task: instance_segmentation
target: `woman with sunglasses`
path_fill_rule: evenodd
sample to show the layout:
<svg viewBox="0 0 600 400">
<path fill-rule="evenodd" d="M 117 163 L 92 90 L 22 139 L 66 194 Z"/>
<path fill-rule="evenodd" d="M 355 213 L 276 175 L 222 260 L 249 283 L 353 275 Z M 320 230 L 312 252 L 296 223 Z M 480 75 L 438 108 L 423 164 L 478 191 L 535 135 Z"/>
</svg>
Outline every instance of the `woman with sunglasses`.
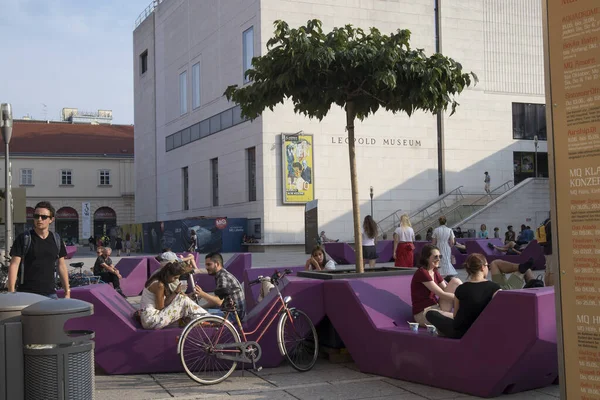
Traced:
<svg viewBox="0 0 600 400">
<path fill-rule="evenodd" d="M 483 255 L 475 253 L 469 255 L 465 263 L 465 267 L 468 274 L 468 280 L 457 288 L 455 292 L 454 307 L 453 315 L 450 317 L 433 310 L 427 312 L 426 317 L 437 329 L 440 335 L 452 338 L 460 338 L 465 334 L 492 299 L 501 288 L 497 283 L 487 280 L 489 269 L 488 263 Z"/>
<path fill-rule="evenodd" d="M 457 278 L 451 278 L 447 283 L 442 277 L 438 271 L 442 258 L 439 248 L 434 245 L 425 245 L 422 250 L 419 263 L 419 267 L 413 276 L 411 283 L 411 296 L 413 313 L 415 321 L 421 326 L 426 326 L 429 322 L 426 317 L 426 313 L 431 310 L 437 310 L 444 316 L 452 317 L 452 309 L 454 302 L 454 293 L 456 289 L 462 282 Z"/>
</svg>

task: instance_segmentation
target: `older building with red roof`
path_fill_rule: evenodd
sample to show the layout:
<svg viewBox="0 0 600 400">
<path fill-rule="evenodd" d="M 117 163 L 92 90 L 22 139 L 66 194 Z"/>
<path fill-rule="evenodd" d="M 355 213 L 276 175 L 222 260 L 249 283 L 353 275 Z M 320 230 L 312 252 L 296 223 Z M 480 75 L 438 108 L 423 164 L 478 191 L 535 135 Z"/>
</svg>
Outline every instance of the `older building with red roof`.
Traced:
<svg viewBox="0 0 600 400">
<path fill-rule="evenodd" d="M 134 173 L 134 140 L 133 125 L 122 125 L 22 120 L 15 120 L 10 147 L 12 186 L 26 188 L 26 204 L 14 204 L 15 208 L 26 207 L 26 224 L 15 222 L 16 233 L 32 226 L 33 208 L 38 201 L 49 200 L 57 210 L 56 220 L 51 228 L 58 232 L 64 240 L 86 244 L 90 235 L 98 237 L 118 233 L 117 226 L 134 223 L 134 194 L 135 190 Z M 4 188 L 4 173 L 0 173 L 0 183 Z"/>
</svg>

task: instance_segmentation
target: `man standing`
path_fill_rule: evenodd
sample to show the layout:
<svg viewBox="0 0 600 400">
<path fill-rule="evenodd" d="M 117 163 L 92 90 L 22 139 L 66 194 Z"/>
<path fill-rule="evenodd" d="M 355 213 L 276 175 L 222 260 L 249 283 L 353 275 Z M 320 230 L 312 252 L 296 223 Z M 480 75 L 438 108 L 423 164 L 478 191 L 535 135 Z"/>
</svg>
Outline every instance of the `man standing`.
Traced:
<svg viewBox="0 0 600 400">
<path fill-rule="evenodd" d="M 483 173 L 485 174 L 484 181 L 485 185 L 484 187 L 485 191 L 488 195 L 491 194 L 490 183 L 491 185 L 491 178 L 487 171 Z"/>
<path fill-rule="evenodd" d="M 93 268 L 93 272 L 95 276 L 99 276 L 103 282 L 108 283 L 112 283 L 114 288 L 121 296 L 126 297 L 123 293 L 120 287 L 120 280 L 122 277 L 119 272 L 114 266 L 112 261 L 110 257 L 112 250 L 110 247 L 104 247 L 100 256 L 98 256 Z"/>
<path fill-rule="evenodd" d="M 241 285 L 235 276 L 223 268 L 223 259 L 220 253 L 213 252 L 208 254 L 205 259 L 205 265 L 209 275 L 215 276 L 216 285 L 216 289 L 223 288 L 230 288 L 234 290 L 231 298 L 235 304 L 240 320 L 245 317 L 245 297 Z M 206 308 L 214 308 L 221 307 L 223 302 L 219 297 L 204 292 L 197 284 L 194 289 L 195 294 L 208 302 Z M 235 322 L 235 316 L 232 312 L 229 316 L 231 322 Z"/>
<path fill-rule="evenodd" d="M 66 249 L 58 234 L 49 231 L 49 225 L 54 221 L 55 210 L 50 202 L 42 201 L 35 206 L 34 215 L 34 229 L 19 235 L 14 242 L 10 252 L 11 259 L 9 267 L 8 286 L 8 292 L 16 291 L 34 293 L 56 299 L 55 269 L 58 263 L 58 271 L 66 298 L 70 298 L 70 291 L 67 267 L 65 261 Z"/>
</svg>

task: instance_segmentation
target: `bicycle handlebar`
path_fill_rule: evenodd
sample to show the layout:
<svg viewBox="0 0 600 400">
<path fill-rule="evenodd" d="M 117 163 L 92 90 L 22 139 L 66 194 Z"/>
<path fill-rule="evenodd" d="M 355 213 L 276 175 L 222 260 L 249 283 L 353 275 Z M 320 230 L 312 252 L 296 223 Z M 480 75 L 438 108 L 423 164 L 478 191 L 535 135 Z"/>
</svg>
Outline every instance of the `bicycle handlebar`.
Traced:
<svg viewBox="0 0 600 400">
<path fill-rule="evenodd" d="M 287 275 L 291 274 L 293 272 L 289 269 L 285 269 L 281 274 L 279 271 L 275 270 L 274 274 L 270 278 L 272 283 L 276 285 L 280 279 Z M 249 282 L 249 285 L 252 286 L 256 284 L 259 284 L 264 277 L 263 276 L 259 276 L 258 278 Z"/>
</svg>

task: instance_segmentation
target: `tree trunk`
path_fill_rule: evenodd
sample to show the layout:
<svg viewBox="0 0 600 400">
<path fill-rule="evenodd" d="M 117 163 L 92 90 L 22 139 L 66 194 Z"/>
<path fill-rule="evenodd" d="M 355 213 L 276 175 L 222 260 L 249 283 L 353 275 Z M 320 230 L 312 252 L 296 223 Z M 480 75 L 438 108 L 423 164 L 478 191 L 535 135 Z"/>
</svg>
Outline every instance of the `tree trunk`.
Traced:
<svg viewBox="0 0 600 400">
<path fill-rule="evenodd" d="M 360 207 L 358 195 L 358 187 L 356 163 L 354 127 L 355 116 L 354 105 L 351 101 L 346 104 L 347 129 L 348 133 L 348 143 L 350 168 L 353 217 L 355 244 L 356 266 L 356 271 L 359 273 L 364 273 L 362 243 L 362 238 L 360 226 Z"/>
</svg>

